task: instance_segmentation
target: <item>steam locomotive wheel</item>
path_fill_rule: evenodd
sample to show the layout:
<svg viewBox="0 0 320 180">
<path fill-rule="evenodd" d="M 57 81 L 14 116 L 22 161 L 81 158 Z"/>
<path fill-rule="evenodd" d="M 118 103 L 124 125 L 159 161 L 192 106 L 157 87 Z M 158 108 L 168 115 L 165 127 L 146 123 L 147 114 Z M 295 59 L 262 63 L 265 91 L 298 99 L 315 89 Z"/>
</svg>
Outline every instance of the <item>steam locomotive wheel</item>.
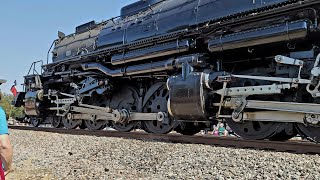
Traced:
<svg viewBox="0 0 320 180">
<path fill-rule="evenodd" d="M 40 125 L 41 121 L 42 120 L 36 117 L 31 117 L 30 120 L 31 125 L 34 127 L 38 127 Z"/>
<path fill-rule="evenodd" d="M 106 126 L 106 121 L 95 121 L 85 120 L 85 124 L 88 129 L 91 130 L 101 130 L 105 128 Z"/>
<path fill-rule="evenodd" d="M 236 134 L 245 139 L 254 139 L 256 140 L 267 139 L 277 134 L 277 130 L 280 126 L 280 123 L 268 122 L 267 122 L 247 121 L 242 123 L 238 123 L 234 121 L 231 119 L 226 119 L 226 121 L 229 126 Z"/>
<path fill-rule="evenodd" d="M 82 120 L 70 120 L 65 117 L 63 117 L 62 120 L 62 122 L 65 128 L 70 129 L 76 129 L 80 124 L 81 126 Z"/>
<path fill-rule="evenodd" d="M 169 97 L 169 93 L 165 85 L 164 83 L 159 89 L 157 89 L 149 99 L 146 104 L 143 110 L 146 113 L 148 113 L 167 112 L 167 101 Z M 169 120 L 169 124 L 163 124 L 162 122 L 158 121 L 144 121 L 143 123 L 145 131 L 148 132 L 156 134 L 166 134 L 170 132 L 174 127 L 175 126 L 175 122 L 171 120 Z M 158 87 L 158 84 L 154 85 Z M 151 89 L 153 89 L 152 86 Z"/>
<path fill-rule="evenodd" d="M 138 127 L 138 124 L 134 122 L 132 122 L 128 124 L 124 124 L 112 122 L 112 127 L 118 131 L 123 132 L 128 132 L 132 131 L 135 127 Z"/>
<path fill-rule="evenodd" d="M 298 132 L 304 137 L 310 140 L 315 142 L 320 143 L 320 127 L 308 126 L 304 125 L 306 124 L 300 124 L 300 123 L 296 125 Z"/>
<path fill-rule="evenodd" d="M 100 120 L 94 121 L 88 120 L 84 120 L 84 123 L 80 125 L 80 127 L 81 129 L 87 127 L 90 130 L 101 130 L 105 128 L 106 126 L 107 121 Z M 96 96 L 92 98 L 91 97 L 88 103 L 89 104 L 95 106 L 103 107 L 107 107 L 108 99 L 105 97 L 100 96 Z M 81 127 L 82 125 L 82 128 Z"/>
<path fill-rule="evenodd" d="M 319 124 L 315 126 L 308 126 L 304 124 L 298 123 L 296 125 L 297 132 L 298 131 L 301 136 L 315 142 L 320 143 L 320 128 Z M 298 97 L 298 101 L 300 102 L 315 103 L 320 104 L 320 100 L 318 99 L 319 98 L 315 99 L 310 96 L 310 94 L 302 94 L 300 91 L 300 95 Z M 303 88 L 305 88 L 304 86 Z"/>
<path fill-rule="evenodd" d="M 135 88 L 131 86 L 124 86 L 126 87 L 121 87 L 120 90 L 113 94 L 111 99 L 110 106 L 113 109 L 125 109 L 129 111 L 136 111 L 138 106 L 139 98 L 138 90 Z M 129 132 L 135 128 L 139 126 L 140 122 L 139 121 L 135 121 L 123 124 L 112 121 L 112 127 L 116 130 L 122 132 Z"/>
<path fill-rule="evenodd" d="M 281 124 L 279 123 L 271 122 L 267 122 L 247 121 L 238 123 L 231 119 L 226 119 L 226 121 L 229 126 L 233 131 L 236 134 L 241 137 L 245 139 L 253 139 L 257 140 L 266 139 L 270 138 L 276 135 Z M 270 83 L 266 81 L 252 80 L 241 80 L 231 86 L 236 87 L 241 87 L 259 85 L 267 85 Z M 262 97 L 257 98 L 260 100 L 266 100 L 266 98 Z M 263 73 L 259 75 L 263 75 L 268 76 L 270 75 Z M 249 75 L 257 75 L 256 73 L 252 73 Z"/>
<path fill-rule="evenodd" d="M 62 117 L 59 117 L 53 114 L 52 114 L 50 118 L 52 127 L 57 128 L 61 128 L 62 126 Z"/>
</svg>

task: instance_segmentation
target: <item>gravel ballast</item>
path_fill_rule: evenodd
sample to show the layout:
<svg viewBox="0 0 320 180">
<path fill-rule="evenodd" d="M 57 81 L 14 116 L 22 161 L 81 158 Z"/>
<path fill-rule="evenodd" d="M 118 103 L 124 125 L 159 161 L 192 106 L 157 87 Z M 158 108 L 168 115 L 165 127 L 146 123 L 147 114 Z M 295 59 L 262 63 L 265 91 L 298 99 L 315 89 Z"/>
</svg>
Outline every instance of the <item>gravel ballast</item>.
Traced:
<svg viewBox="0 0 320 180">
<path fill-rule="evenodd" d="M 175 144 L 159 142 L 146 142 L 139 140 L 133 140 L 116 138 L 81 136 L 56 134 L 52 133 L 11 130 L 11 140 L 14 147 L 14 172 L 10 173 L 7 179 L 118 179 L 320 179 L 320 155 L 307 155 L 239 149 L 226 148 L 203 145 L 179 144 Z"/>
</svg>

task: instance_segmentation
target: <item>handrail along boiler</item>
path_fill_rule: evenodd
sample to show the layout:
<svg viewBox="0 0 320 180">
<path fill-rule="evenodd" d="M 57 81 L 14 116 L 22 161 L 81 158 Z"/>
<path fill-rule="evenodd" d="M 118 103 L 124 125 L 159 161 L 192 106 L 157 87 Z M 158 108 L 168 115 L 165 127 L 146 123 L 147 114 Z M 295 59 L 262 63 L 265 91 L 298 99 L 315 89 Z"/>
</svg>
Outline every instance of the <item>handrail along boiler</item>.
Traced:
<svg viewBox="0 0 320 180">
<path fill-rule="evenodd" d="M 25 92 L 20 92 L 15 105 L 25 107 L 26 115 L 30 117 L 33 125 L 37 126 L 41 123 L 50 123 L 56 128 L 63 126 L 70 129 L 79 127 L 97 131 L 109 125 L 119 131 L 129 131 L 138 127 L 150 133 L 164 134 L 173 130 L 190 136 L 220 121 L 225 121 L 237 135 L 249 139 L 287 140 L 299 133 L 314 141 L 320 142 L 320 81 L 319 20 L 320 2 L 316 0 L 144 0 L 122 7 L 120 16 L 100 23 L 93 21 L 76 27 L 76 32 L 68 36 L 59 31 L 59 38 L 55 40 L 52 52 L 52 62 L 43 65 L 43 74 L 34 73 L 25 77 Z"/>
</svg>

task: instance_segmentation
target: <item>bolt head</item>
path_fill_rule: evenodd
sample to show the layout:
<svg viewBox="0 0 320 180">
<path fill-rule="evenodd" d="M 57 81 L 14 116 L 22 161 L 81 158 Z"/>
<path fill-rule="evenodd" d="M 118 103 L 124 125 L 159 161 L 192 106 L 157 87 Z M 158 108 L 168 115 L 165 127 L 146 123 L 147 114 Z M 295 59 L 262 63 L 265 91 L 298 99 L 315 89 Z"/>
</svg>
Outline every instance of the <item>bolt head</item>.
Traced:
<svg viewBox="0 0 320 180">
<path fill-rule="evenodd" d="M 284 59 L 280 56 L 276 56 L 275 60 L 278 62 L 280 62 Z"/>
</svg>

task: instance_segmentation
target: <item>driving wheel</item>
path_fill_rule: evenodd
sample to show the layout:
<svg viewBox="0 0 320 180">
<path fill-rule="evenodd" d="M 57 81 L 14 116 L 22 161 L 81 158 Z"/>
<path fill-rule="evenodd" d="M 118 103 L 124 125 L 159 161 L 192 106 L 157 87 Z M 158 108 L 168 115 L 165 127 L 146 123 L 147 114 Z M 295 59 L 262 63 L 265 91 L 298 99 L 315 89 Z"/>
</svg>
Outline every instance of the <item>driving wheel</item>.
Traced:
<svg viewBox="0 0 320 180">
<path fill-rule="evenodd" d="M 151 87 L 149 90 L 154 91 L 152 95 L 148 100 L 146 104 L 143 109 L 143 112 L 148 113 L 153 113 L 164 112 L 168 114 L 167 106 L 167 102 L 169 98 L 169 92 L 166 87 L 165 83 L 158 83 L 153 86 L 155 87 L 159 87 L 155 89 L 155 88 Z M 176 122 L 171 119 L 169 119 L 168 124 L 165 124 L 160 121 L 144 121 L 143 123 L 145 131 L 148 132 L 156 134 L 166 134 L 170 132 L 175 126 Z M 160 84 L 161 86 L 158 85 Z"/>
<path fill-rule="evenodd" d="M 124 109 L 128 111 L 137 111 L 138 104 L 139 100 L 139 96 L 138 91 L 135 87 L 127 85 L 126 85 L 112 95 L 112 98 L 110 102 L 110 107 L 113 109 Z M 129 132 L 134 129 L 139 127 L 140 122 L 138 121 L 134 121 L 130 122 L 120 123 L 112 121 L 111 126 L 116 130 L 122 132 Z"/>
</svg>

